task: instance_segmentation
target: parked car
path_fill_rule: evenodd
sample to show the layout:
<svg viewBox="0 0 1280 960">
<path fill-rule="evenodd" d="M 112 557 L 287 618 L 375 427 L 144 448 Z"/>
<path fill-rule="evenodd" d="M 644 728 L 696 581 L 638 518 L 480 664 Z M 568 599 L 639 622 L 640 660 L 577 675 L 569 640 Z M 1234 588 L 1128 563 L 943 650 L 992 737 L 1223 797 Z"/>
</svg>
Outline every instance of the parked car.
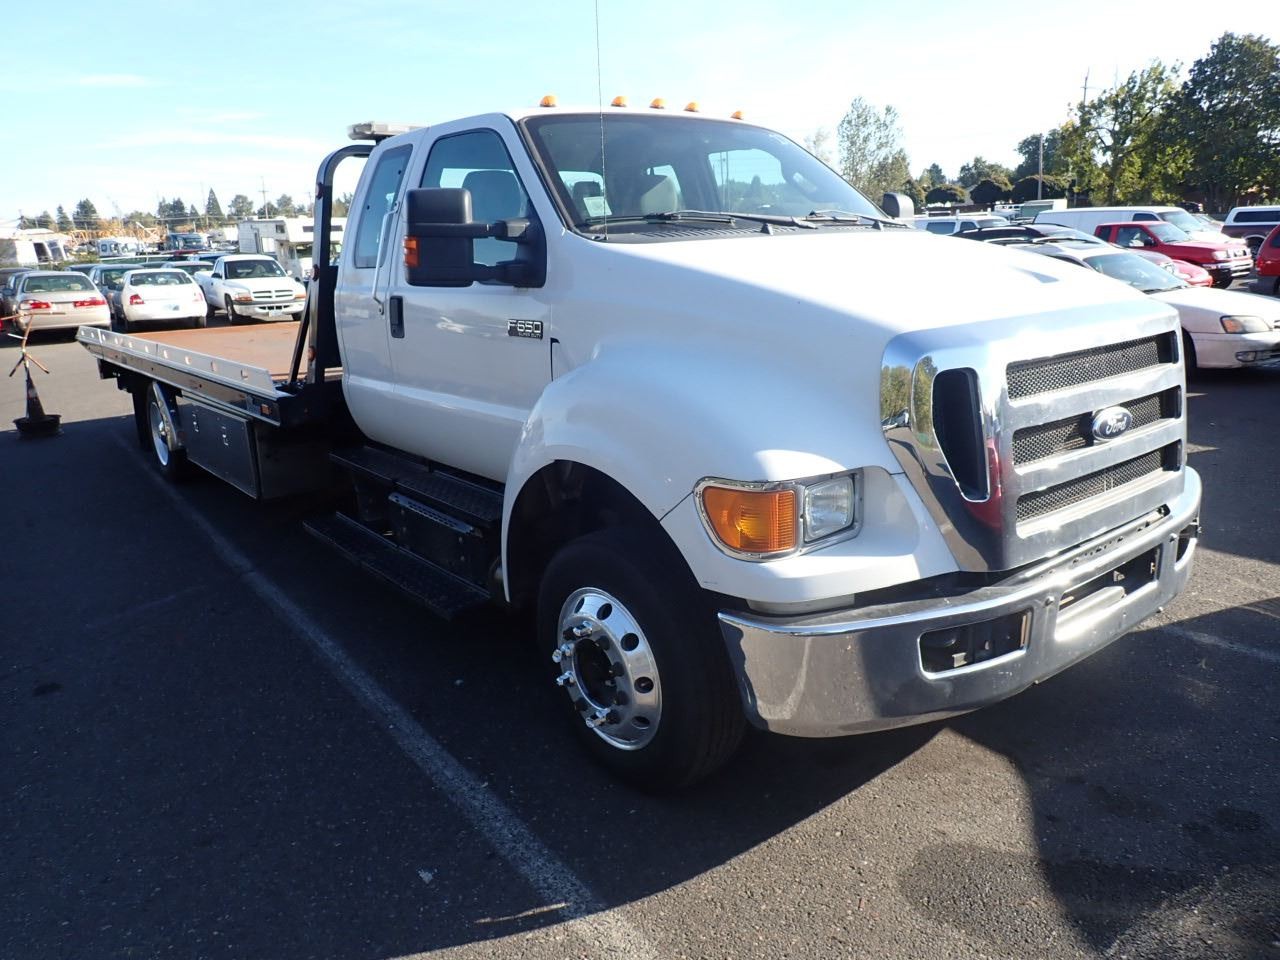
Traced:
<svg viewBox="0 0 1280 960">
<path fill-rule="evenodd" d="M 225 255 L 216 260 L 211 273 L 196 273 L 196 280 L 203 291 L 209 318 L 218 309 L 224 309 L 231 324 L 244 320 L 295 320 L 302 314 L 306 295 L 305 288 L 286 274 L 274 258 L 262 255 Z"/>
<path fill-rule="evenodd" d="M 141 324 L 194 327 L 206 325 L 206 311 L 203 295 L 195 281 L 184 271 L 173 269 L 135 269 L 124 273 L 118 297 L 120 306 L 117 316 L 117 326 L 125 332 L 131 332 Z"/>
<path fill-rule="evenodd" d="M 8 317 L 16 313 L 16 302 L 14 295 L 17 279 L 22 275 L 31 271 L 32 267 L 5 267 L 0 269 L 0 318 Z M 0 329 L 4 324 L 0 322 Z"/>
<path fill-rule="evenodd" d="M 207 260 L 188 259 L 169 261 L 159 264 L 160 268 L 180 270 L 192 277 L 199 273 L 212 272 L 213 263 Z"/>
<path fill-rule="evenodd" d="M 112 317 L 119 321 L 120 315 L 118 297 L 124 274 L 130 270 L 142 268 L 145 264 L 137 263 L 113 263 L 93 263 L 87 276 L 102 293 L 107 301 Z"/>
<path fill-rule="evenodd" d="M 931 233 L 943 235 L 954 235 L 963 230 L 971 230 L 981 228 L 1007 225 L 1009 221 L 1005 218 L 991 215 L 981 214 L 977 215 L 943 216 L 916 216 L 913 225 L 918 229 L 924 229 Z"/>
<path fill-rule="evenodd" d="M 1280 205 L 1233 207 L 1229 212 L 1222 226 L 1222 231 L 1231 238 L 1244 240 L 1252 252 L 1256 252 L 1268 235 L 1276 226 L 1280 226 Z"/>
<path fill-rule="evenodd" d="M 1200 286 L 1207 287 L 1213 285 L 1212 277 L 1207 271 L 1195 264 L 1186 261 L 1175 259 L 1155 251 L 1134 249 L 1129 251 L 1135 255 L 1139 256 L 1175 275 L 1192 286 Z"/>
<path fill-rule="evenodd" d="M 1235 240 L 1225 244 L 1191 240 L 1184 231 L 1170 223 L 1160 222 L 1126 222 L 1122 223 L 1103 223 L 1095 228 L 1096 235 L 1120 247 L 1154 250 L 1174 258 L 1197 264 L 1210 273 L 1216 286 L 1227 287 L 1233 280 L 1250 276 L 1253 265 L 1248 249 Z"/>
<path fill-rule="evenodd" d="M 1056 239 L 1070 239 L 1104 245 L 1106 241 L 1079 230 L 1050 223 L 1025 223 L 990 226 L 961 230 L 956 236 L 987 242 L 999 243 L 1004 241 L 1019 242 L 1052 241 Z"/>
<path fill-rule="evenodd" d="M 73 329 L 83 325 L 107 327 L 110 323 L 110 315 L 106 300 L 89 279 L 82 274 L 66 271 L 32 270 L 17 277 L 13 296 L 16 303 L 16 317 L 11 323 L 18 333 L 24 333 L 28 330 L 52 330 Z"/>
<path fill-rule="evenodd" d="M 1269 233 L 1258 250 L 1255 266 L 1256 273 L 1259 278 L 1275 278 L 1272 287 L 1272 293 L 1280 296 L 1280 224 Z"/>
<path fill-rule="evenodd" d="M 1253 293 L 1191 287 L 1168 272 L 1126 251 L 1073 241 L 1064 241 L 1056 244 L 1028 244 L 1029 251 L 1084 266 L 1129 285 L 1174 307 L 1178 312 L 1183 334 L 1185 361 L 1189 371 L 1199 367 L 1226 368 L 1280 363 L 1280 303 Z"/>
<path fill-rule="evenodd" d="M 1179 207 L 1130 205 L 1126 206 L 1092 207 L 1049 210 L 1036 214 L 1035 223 L 1054 223 L 1092 233 L 1102 224 L 1120 222 L 1166 222 L 1180 229 L 1192 239 L 1210 242 L 1223 242 L 1219 238 L 1220 230 L 1217 225 L 1209 227 L 1194 215 Z"/>
</svg>

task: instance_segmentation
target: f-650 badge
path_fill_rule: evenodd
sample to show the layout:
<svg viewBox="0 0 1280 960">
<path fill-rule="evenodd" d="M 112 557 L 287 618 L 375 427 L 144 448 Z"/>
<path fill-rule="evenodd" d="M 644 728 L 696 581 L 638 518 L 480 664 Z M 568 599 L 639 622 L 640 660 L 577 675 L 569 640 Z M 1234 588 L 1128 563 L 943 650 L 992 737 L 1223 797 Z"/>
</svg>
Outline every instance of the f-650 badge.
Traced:
<svg viewBox="0 0 1280 960">
<path fill-rule="evenodd" d="M 535 339 L 543 339 L 543 322 L 534 320 L 523 320 L 509 319 L 508 324 L 508 336 Z"/>
</svg>

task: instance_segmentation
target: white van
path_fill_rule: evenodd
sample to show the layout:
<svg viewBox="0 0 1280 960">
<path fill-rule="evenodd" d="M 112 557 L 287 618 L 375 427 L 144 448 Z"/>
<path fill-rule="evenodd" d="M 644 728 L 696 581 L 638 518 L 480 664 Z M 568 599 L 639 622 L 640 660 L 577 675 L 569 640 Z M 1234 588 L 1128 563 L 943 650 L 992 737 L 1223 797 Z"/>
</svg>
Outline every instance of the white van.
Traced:
<svg viewBox="0 0 1280 960">
<path fill-rule="evenodd" d="M 1161 220 L 1179 227 L 1192 239 L 1220 243 L 1224 238 L 1182 208 L 1170 206 L 1107 206 L 1044 211 L 1036 215 L 1035 222 L 1056 224 L 1073 228 L 1092 234 L 1099 225 L 1107 223 L 1153 221 Z"/>
</svg>

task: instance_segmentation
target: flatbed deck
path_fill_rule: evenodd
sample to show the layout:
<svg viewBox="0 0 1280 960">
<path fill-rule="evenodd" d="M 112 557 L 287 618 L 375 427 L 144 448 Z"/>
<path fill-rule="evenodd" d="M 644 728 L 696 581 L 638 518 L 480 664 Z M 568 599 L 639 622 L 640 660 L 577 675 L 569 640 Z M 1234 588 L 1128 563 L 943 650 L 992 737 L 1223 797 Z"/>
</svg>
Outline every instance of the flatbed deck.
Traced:
<svg viewBox="0 0 1280 960">
<path fill-rule="evenodd" d="M 301 324 L 294 320 L 252 325 L 124 333 L 92 327 L 81 327 L 76 339 L 100 360 L 103 377 L 126 371 L 172 386 L 183 394 L 277 425 L 311 417 L 316 408 L 296 386 L 289 386 L 290 368 Z M 341 369 L 326 369 L 320 388 L 340 389 Z"/>
</svg>

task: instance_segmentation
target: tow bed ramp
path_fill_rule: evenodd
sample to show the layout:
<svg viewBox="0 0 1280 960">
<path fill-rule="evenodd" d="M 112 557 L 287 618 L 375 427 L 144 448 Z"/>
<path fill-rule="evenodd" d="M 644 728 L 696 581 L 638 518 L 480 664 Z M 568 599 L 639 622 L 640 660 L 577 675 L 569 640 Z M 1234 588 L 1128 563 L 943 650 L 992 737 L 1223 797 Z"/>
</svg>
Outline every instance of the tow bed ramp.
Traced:
<svg viewBox="0 0 1280 960">
<path fill-rule="evenodd" d="M 101 377 L 114 378 L 137 399 L 148 391 L 158 391 L 175 423 L 180 446 L 190 460 L 256 498 L 267 500 L 328 486 L 332 470 L 328 459 L 331 418 L 343 410 L 340 390 L 341 370 L 328 370 L 322 382 L 310 384 L 290 381 L 290 368 L 300 327 L 296 321 L 250 326 L 125 334 L 93 327 L 81 327 L 76 338 L 98 360 Z"/>
</svg>

